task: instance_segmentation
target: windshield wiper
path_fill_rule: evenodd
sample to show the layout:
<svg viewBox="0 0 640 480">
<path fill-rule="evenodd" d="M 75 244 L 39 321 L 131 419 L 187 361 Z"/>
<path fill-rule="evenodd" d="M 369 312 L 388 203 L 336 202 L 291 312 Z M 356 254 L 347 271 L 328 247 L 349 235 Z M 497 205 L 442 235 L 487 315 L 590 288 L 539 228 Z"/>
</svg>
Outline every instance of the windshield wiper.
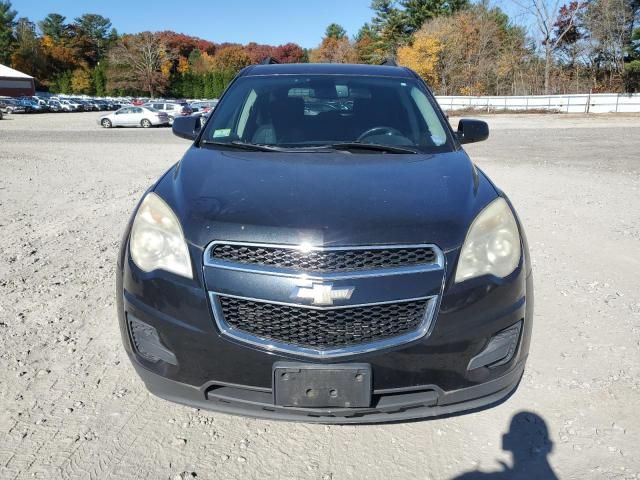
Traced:
<svg viewBox="0 0 640 480">
<path fill-rule="evenodd" d="M 337 150 L 367 150 L 378 151 L 383 153 L 406 154 L 415 154 L 419 153 L 418 151 L 407 147 L 404 147 L 374 143 L 354 142 L 342 142 L 329 145 L 327 147 Z"/>
<path fill-rule="evenodd" d="M 219 146 L 228 148 L 245 150 L 250 151 L 275 152 L 280 152 L 287 150 L 282 148 L 260 144 L 256 144 L 238 141 L 226 142 L 221 142 L 206 140 L 202 140 L 200 144 Z"/>
</svg>

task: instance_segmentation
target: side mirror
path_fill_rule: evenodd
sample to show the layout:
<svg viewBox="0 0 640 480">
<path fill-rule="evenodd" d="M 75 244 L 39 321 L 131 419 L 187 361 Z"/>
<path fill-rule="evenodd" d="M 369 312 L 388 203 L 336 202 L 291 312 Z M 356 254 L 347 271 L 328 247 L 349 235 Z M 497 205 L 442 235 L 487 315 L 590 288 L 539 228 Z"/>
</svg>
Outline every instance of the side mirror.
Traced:
<svg viewBox="0 0 640 480">
<path fill-rule="evenodd" d="M 183 116 L 175 117 L 172 126 L 172 130 L 175 135 L 179 137 L 191 140 L 195 140 L 202 126 L 201 121 L 201 115 L 192 115 L 190 116 Z"/>
<path fill-rule="evenodd" d="M 473 143 L 486 140 L 489 136 L 489 128 L 487 123 L 483 121 L 470 119 L 461 119 L 458 124 L 457 136 L 461 144 Z"/>
</svg>

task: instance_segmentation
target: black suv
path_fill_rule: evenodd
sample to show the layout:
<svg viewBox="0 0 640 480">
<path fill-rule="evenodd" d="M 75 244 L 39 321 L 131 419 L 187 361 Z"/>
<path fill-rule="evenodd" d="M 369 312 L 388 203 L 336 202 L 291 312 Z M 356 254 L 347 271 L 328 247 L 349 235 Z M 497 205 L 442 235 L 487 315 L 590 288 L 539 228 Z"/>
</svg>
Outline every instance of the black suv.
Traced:
<svg viewBox="0 0 640 480">
<path fill-rule="evenodd" d="M 454 132 L 425 84 L 411 69 L 389 66 L 301 64 L 249 66 L 238 75 L 205 123 L 198 116 L 176 117 L 173 132 L 194 142 L 183 157 L 144 194 L 126 230 L 117 268 L 117 301 L 123 344 L 134 366 L 152 393 L 167 399 L 201 408 L 254 416 L 329 423 L 381 422 L 442 415 L 489 406 L 506 398 L 518 386 L 529 350 L 533 308 L 532 274 L 524 232 L 508 199 L 469 158 L 460 145 L 488 138 L 487 123 L 462 119 Z"/>
</svg>

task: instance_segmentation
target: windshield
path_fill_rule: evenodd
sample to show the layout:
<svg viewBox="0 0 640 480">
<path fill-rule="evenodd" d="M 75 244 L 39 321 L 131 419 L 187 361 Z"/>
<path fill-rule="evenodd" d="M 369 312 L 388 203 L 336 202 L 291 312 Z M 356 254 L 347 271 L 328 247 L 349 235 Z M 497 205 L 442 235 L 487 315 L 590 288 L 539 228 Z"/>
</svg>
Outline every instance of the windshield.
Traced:
<svg viewBox="0 0 640 480">
<path fill-rule="evenodd" d="M 358 143 L 408 147 L 423 152 L 451 151 L 451 143 L 442 119 L 424 88 L 418 81 L 408 78 L 335 75 L 245 76 L 234 82 L 219 104 L 202 137 L 203 143 L 230 144 L 239 142 L 288 148 L 322 146 L 330 146 L 342 143 Z"/>
</svg>

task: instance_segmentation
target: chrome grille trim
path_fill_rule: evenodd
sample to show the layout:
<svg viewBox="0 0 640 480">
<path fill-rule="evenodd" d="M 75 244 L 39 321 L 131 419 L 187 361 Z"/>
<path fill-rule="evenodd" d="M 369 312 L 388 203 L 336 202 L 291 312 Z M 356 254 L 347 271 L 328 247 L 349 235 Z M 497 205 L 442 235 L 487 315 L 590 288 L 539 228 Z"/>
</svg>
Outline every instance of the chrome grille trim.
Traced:
<svg viewBox="0 0 640 480">
<path fill-rule="evenodd" d="M 438 297 L 426 297 L 407 300 L 428 300 L 422 323 L 417 330 L 401 335 L 372 342 L 335 348 L 321 349 L 300 346 L 281 342 L 268 338 L 259 337 L 234 328 L 229 325 L 224 321 L 224 317 L 219 299 L 220 295 L 210 292 L 210 299 L 216 323 L 222 334 L 237 341 L 264 349 L 268 351 L 292 354 L 318 359 L 342 357 L 351 355 L 368 353 L 415 341 L 430 333 L 439 299 Z M 272 303 L 267 301 L 228 295 L 230 297 L 259 302 Z M 359 306 L 369 306 L 398 302 L 385 302 L 363 305 Z"/>
<path fill-rule="evenodd" d="M 368 353 L 409 343 L 430 335 L 435 323 L 436 313 L 439 307 L 446 277 L 446 260 L 443 252 L 436 244 L 394 244 L 359 246 L 346 246 L 332 247 L 266 243 L 258 243 L 216 240 L 207 245 L 203 253 L 203 267 L 241 272 L 263 276 L 272 276 L 298 280 L 327 282 L 352 279 L 366 279 L 372 277 L 388 277 L 416 274 L 423 272 L 442 271 L 442 277 L 437 295 L 407 298 L 400 298 L 388 301 L 329 306 L 317 306 L 292 302 L 281 302 L 218 291 L 207 290 L 215 322 L 222 335 L 243 344 L 251 345 L 268 351 L 289 354 L 316 359 L 326 359 Z M 290 344 L 256 336 L 232 327 L 226 323 L 219 298 L 224 296 L 256 302 L 268 303 L 319 310 L 344 309 L 419 300 L 427 300 L 423 321 L 415 331 L 380 340 L 341 347 L 321 349 Z M 432 248 L 436 256 L 435 261 L 431 263 L 399 267 L 387 267 L 369 270 L 324 273 L 299 271 L 255 264 L 243 264 L 218 260 L 212 257 L 212 249 L 218 244 L 227 244 L 310 251 L 393 249 L 422 248 Z"/>
<path fill-rule="evenodd" d="M 360 246 L 321 247 L 315 246 L 303 247 L 299 245 L 240 242 L 234 241 L 221 241 L 217 240 L 210 243 L 204 251 L 203 260 L 205 266 L 245 272 L 251 272 L 283 276 L 327 281 L 340 279 L 361 278 L 403 274 L 444 269 L 445 261 L 443 251 L 434 244 L 403 244 Z M 314 272 L 307 272 L 292 269 L 266 266 L 257 264 L 244 264 L 219 260 L 212 256 L 212 250 L 218 245 L 224 244 L 241 246 L 287 249 L 301 251 L 335 251 L 380 250 L 429 248 L 433 250 L 436 256 L 435 261 L 431 263 L 404 266 L 340 272 L 328 272 L 324 273 Z"/>
</svg>

